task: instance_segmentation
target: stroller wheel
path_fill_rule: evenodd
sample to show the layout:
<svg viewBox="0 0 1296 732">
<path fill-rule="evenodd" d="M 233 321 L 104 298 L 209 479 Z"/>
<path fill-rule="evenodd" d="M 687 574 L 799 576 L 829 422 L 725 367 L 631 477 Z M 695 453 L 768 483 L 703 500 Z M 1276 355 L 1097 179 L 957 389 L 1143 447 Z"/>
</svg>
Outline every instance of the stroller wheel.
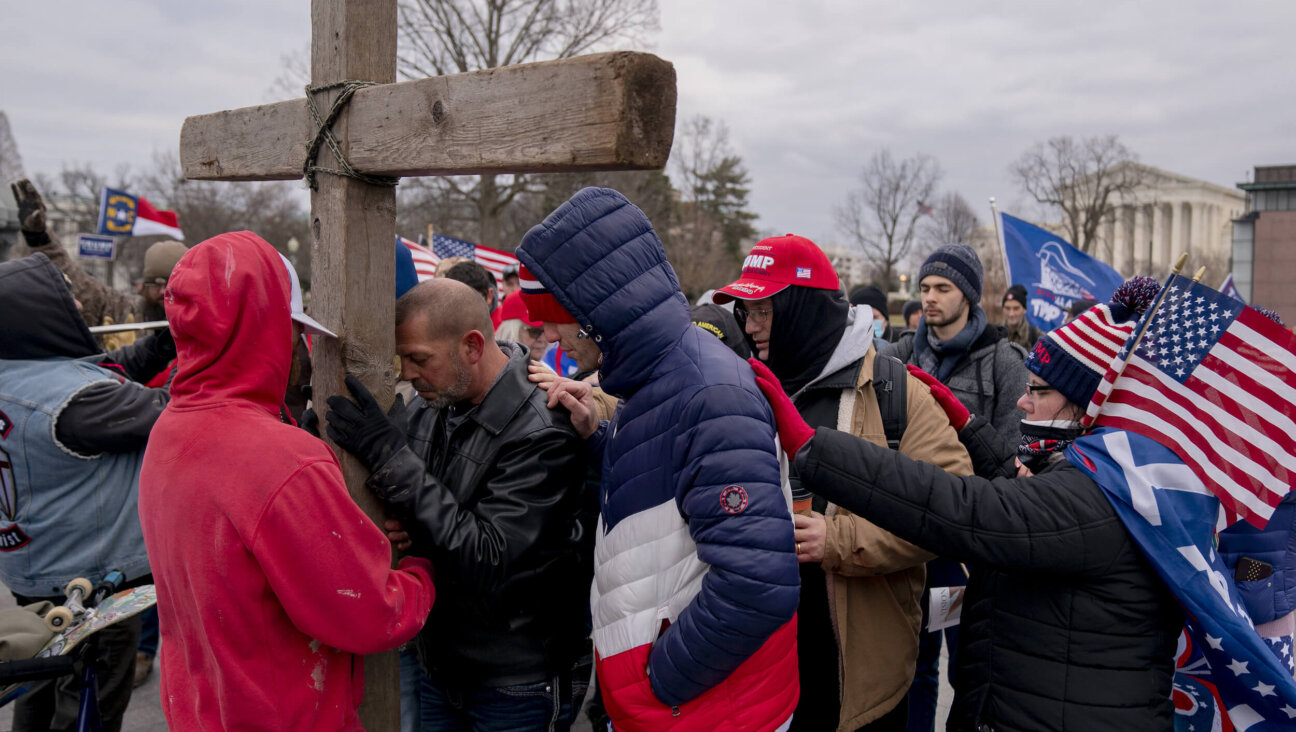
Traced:
<svg viewBox="0 0 1296 732">
<path fill-rule="evenodd" d="M 68 608 L 63 606 L 59 606 L 51 609 L 47 614 L 44 619 L 45 624 L 48 629 L 55 632 L 59 632 L 69 626 L 74 618 L 74 613 Z"/>
</svg>

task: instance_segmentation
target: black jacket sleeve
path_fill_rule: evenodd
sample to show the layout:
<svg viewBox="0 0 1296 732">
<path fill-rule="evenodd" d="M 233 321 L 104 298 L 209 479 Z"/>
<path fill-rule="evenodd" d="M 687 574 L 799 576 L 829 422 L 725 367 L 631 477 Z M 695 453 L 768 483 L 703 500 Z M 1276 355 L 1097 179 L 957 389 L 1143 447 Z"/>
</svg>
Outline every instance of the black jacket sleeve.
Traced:
<svg viewBox="0 0 1296 732">
<path fill-rule="evenodd" d="M 149 389 L 130 382 L 124 383 L 102 382 L 88 386 L 76 394 L 58 416 L 55 426 L 55 435 L 59 442 L 72 451 L 87 456 L 103 453 L 128 452 L 143 449 L 147 443 L 149 433 L 169 400 L 169 394 L 163 389 Z"/>
<path fill-rule="evenodd" d="M 585 444 L 573 431 L 544 426 L 502 447 L 485 487 L 470 506 L 461 505 L 450 489 L 431 473 L 408 445 L 395 453 L 371 475 L 366 484 L 411 533 L 428 541 L 459 564 L 459 574 L 489 593 L 497 590 L 513 571 L 515 562 L 538 542 L 543 532 L 576 511 L 568 502 L 579 492 L 561 489 L 557 486 L 581 486 L 586 478 Z"/>
<path fill-rule="evenodd" d="M 1125 550 L 1130 537 L 1098 485 L 1062 459 L 1040 475 L 1020 479 L 960 477 L 841 432 L 821 427 L 795 458 L 802 480 L 810 489 L 904 539 L 937 554 L 968 563 L 1010 568 L 1100 576 Z"/>
<path fill-rule="evenodd" d="M 129 380 L 141 383 L 147 382 L 166 369 L 169 364 L 176 356 L 175 344 L 168 331 L 139 338 L 133 343 L 106 353 L 103 360 L 120 366 Z"/>
<path fill-rule="evenodd" d="M 990 422 L 980 415 L 974 415 L 958 434 L 958 438 L 967 451 L 972 461 L 974 474 L 984 478 L 992 478 L 1001 477 L 1012 478 L 1016 476 L 1016 446 L 1003 438 Z"/>
</svg>

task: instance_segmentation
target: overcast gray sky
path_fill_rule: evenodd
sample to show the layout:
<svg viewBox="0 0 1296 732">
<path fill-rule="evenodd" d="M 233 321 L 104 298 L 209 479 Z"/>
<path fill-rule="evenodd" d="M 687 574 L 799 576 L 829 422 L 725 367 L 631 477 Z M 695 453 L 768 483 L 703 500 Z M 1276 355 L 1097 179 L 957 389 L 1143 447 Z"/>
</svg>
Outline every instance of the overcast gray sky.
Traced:
<svg viewBox="0 0 1296 732">
<path fill-rule="evenodd" d="M 1296 3 L 1282 1 L 1226 3 L 1185 0 L 1148 2 L 928 1 L 661 0 L 661 29 L 649 49 L 677 65 L 680 120 L 702 113 L 724 121 L 752 176 L 752 204 L 763 230 L 801 233 L 827 244 L 834 240 L 832 213 L 870 155 L 885 146 L 901 157 L 921 152 L 936 156 L 945 171 L 943 189 L 963 193 L 987 221 L 986 197 L 994 195 L 1008 211 L 1032 213 L 1005 170 L 1029 145 L 1052 136 L 1116 134 L 1148 164 L 1231 187 L 1256 164 L 1296 163 L 1296 100 L 1291 76 L 1296 64 Z M 0 54 L 0 109 L 7 113 L 28 173 L 57 173 L 63 164 L 89 162 L 109 174 L 120 164 L 147 170 L 156 150 L 175 149 L 184 116 L 267 102 L 284 57 L 307 48 L 310 5 L 303 0 L 208 0 L 202 3 L 69 0 L 6 4 Z"/>
</svg>

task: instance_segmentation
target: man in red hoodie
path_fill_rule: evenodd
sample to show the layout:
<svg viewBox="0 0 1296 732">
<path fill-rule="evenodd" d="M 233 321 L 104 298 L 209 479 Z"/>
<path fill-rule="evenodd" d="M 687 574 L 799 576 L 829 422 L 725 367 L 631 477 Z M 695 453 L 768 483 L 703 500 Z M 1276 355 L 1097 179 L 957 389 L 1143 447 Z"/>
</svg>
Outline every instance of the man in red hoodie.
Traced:
<svg viewBox="0 0 1296 732">
<path fill-rule="evenodd" d="M 334 455 L 321 441 L 279 418 L 298 328 L 333 335 L 302 312 L 299 286 L 288 263 L 266 242 L 248 231 L 219 235 L 191 249 L 176 267 L 165 293 L 166 310 L 176 342 L 178 370 L 171 388 L 172 400 L 153 428 L 141 471 L 139 513 L 157 587 L 161 625 L 161 704 L 171 729 L 363 730 L 356 711 L 363 695 L 363 655 L 394 648 L 411 639 L 422 627 L 434 597 L 429 561 L 406 558 L 397 570 L 390 569 L 391 548 L 383 532 L 351 501 Z"/>
</svg>

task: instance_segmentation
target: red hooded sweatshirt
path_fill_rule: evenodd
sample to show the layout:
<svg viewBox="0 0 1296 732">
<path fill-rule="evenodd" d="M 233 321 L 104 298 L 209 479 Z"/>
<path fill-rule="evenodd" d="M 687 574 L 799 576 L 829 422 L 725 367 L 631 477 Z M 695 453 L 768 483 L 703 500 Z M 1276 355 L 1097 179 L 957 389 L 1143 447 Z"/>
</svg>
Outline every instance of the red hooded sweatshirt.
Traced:
<svg viewBox="0 0 1296 732">
<path fill-rule="evenodd" d="M 239 232 L 217 236 L 191 249 L 174 269 L 165 298 L 179 365 L 170 403 L 151 432 L 140 479 L 139 514 L 157 588 L 161 627 L 161 702 L 171 730 L 362 730 L 356 711 L 363 695 L 363 659 L 357 656 L 394 648 L 415 636 L 427 617 L 435 594 L 426 560 L 406 560 L 394 571 L 387 537 L 350 499 L 335 456 L 321 440 L 279 420 L 279 406 L 288 382 L 293 335 L 289 309 L 290 281 L 277 252 L 255 234 Z"/>
</svg>

